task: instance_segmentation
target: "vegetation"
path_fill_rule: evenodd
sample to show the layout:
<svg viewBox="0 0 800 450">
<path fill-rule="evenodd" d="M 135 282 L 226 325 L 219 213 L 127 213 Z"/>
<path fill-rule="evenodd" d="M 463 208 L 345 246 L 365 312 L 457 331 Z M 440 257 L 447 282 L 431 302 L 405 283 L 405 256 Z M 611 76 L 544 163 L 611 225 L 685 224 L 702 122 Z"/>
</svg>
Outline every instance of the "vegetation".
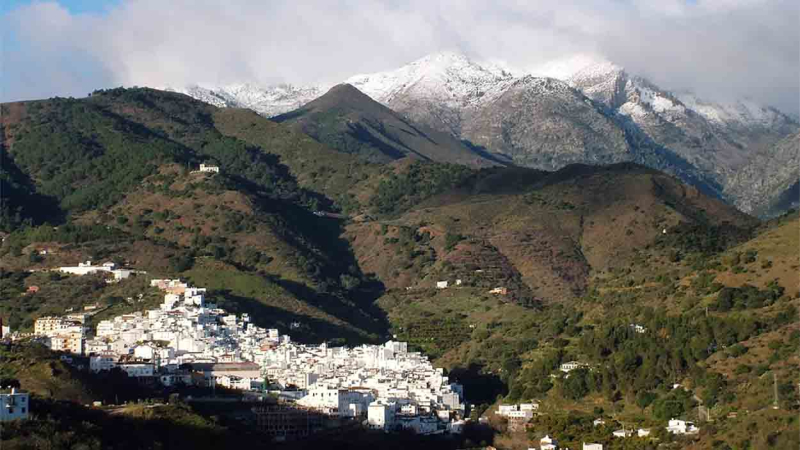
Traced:
<svg viewBox="0 0 800 450">
<path fill-rule="evenodd" d="M 377 213 L 384 214 L 396 214 L 406 210 L 424 200 L 442 192 L 456 188 L 473 175 L 474 171 L 464 166 L 445 164 L 433 164 L 414 161 L 399 173 L 391 173 L 380 182 L 370 204 Z"/>
<path fill-rule="evenodd" d="M 609 421 L 658 428 L 673 415 L 696 420 L 705 407 L 720 420 L 703 428 L 697 442 L 670 442 L 670 436 L 626 440 L 632 448 L 649 448 L 659 443 L 706 448 L 776 448 L 793 443 L 798 399 L 791 381 L 797 378 L 798 238 L 796 213 L 763 225 L 704 195 L 689 196 L 676 179 L 631 164 L 605 167 L 572 166 L 553 173 L 501 168 L 477 169 L 405 159 L 384 166 L 330 149 L 302 133 L 243 110 L 218 110 L 180 95 L 144 89 L 98 91 L 89 98 L 10 104 L 14 138 L 4 140 L 2 229 L 5 239 L 0 249 L 0 316 L 15 329 L 29 330 L 35 318 L 98 303 L 101 310 L 92 320 L 155 306 L 161 295 L 141 276 L 111 285 L 98 276 L 74 277 L 39 270 L 83 261 L 111 259 L 158 276 L 179 276 L 209 289 L 209 298 L 234 313 L 248 312 L 256 323 L 287 330 L 290 323 L 301 323 L 293 337 L 300 340 L 343 338 L 348 344 L 397 338 L 432 357 L 467 387 L 467 402 L 476 404 L 475 418 L 499 401 L 539 401 L 545 413 L 521 439 L 534 439 L 548 431 L 573 447 L 580 435 L 607 443 L 609 430 L 590 428 L 588 419 L 603 414 Z M 34 358 L 4 355 L 0 376 L 27 384 L 38 396 L 84 402 L 108 396 L 105 388 L 122 380 L 85 378 L 51 356 L 36 353 Z M 63 448 L 128 448 L 83 422 L 124 423 L 84 408 L 73 413 L 81 422 L 61 424 L 57 418 L 41 417 L 17 430 L 32 442 L 43 442 L 48 432 Z M 234 428 L 180 405 L 163 408 L 136 408 L 125 411 L 134 430 L 151 430 L 162 445 L 171 439 L 161 433 L 166 414 L 186 419 L 210 442 L 218 442 Z M 223 173 L 211 175 L 190 172 L 200 161 L 220 165 Z M 772 410 L 772 378 L 779 380 L 780 410 Z M 562 375 L 559 364 L 580 360 L 586 367 Z M 751 426 L 767 430 L 763 441 L 739 431 Z M 449 289 L 432 289 L 440 279 L 450 281 Z M 312 211 L 347 212 L 340 216 L 314 215 Z M 472 445 L 492 439 L 477 432 Z M 43 410 L 67 406 L 45 402 Z M 2 442 L 24 447 L 24 439 Z"/>
</svg>

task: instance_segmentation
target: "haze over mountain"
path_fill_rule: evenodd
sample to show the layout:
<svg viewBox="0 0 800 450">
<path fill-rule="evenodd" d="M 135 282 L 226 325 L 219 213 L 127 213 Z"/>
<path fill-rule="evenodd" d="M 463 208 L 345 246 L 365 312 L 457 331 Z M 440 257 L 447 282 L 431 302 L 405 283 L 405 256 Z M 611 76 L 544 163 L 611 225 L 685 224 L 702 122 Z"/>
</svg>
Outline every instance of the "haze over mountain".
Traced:
<svg viewBox="0 0 800 450">
<path fill-rule="evenodd" d="M 498 64 L 480 64 L 457 52 L 441 52 L 421 58 L 395 70 L 353 76 L 344 81 L 373 99 L 414 122 L 465 140 L 526 167 L 554 170 L 575 162 L 595 164 L 635 161 L 672 173 L 708 192 L 725 199 L 746 212 L 768 213 L 755 205 L 772 202 L 780 190 L 760 187 L 756 199 L 749 193 L 748 178 L 734 175 L 742 168 L 766 164 L 755 162 L 777 158 L 767 150 L 800 129 L 796 120 L 776 109 L 759 105 L 748 98 L 724 104 L 707 101 L 687 92 L 674 93 L 662 89 L 643 77 L 630 74 L 622 67 L 603 60 L 579 58 L 538 71 L 563 76 L 564 80 L 528 75 Z M 327 84 L 304 86 L 281 85 L 263 88 L 252 85 L 237 85 L 225 87 L 192 86 L 175 90 L 218 106 L 248 107 L 267 117 L 285 113 L 313 100 L 329 89 Z M 785 186 L 798 179 L 797 173 L 787 167 L 765 175 L 769 186 Z"/>
</svg>

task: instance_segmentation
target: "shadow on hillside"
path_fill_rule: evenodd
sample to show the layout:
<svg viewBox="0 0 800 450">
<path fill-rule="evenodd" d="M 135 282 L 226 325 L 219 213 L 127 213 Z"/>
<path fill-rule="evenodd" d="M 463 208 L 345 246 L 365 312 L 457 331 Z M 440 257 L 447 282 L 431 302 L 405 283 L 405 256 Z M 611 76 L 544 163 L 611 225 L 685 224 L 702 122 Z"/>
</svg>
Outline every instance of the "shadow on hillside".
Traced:
<svg viewBox="0 0 800 450">
<path fill-rule="evenodd" d="M 494 403 L 499 395 L 505 396 L 508 392 L 507 386 L 503 382 L 498 375 L 483 372 L 483 366 L 476 364 L 471 364 L 466 367 L 457 367 L 450 370 L 449 374 L 451 382 L 461 383 L 464 387 L 464 392 L 467 402 L 478 405 L 481 404 L 490 404 Z"/>
<path fill-rule="evenodd" d="M 31 401 L 31 409 L 38 419 L 4 424 L 4 448 L 53 448 L 112 448 L 121 450 L 134 449 L 177 449 L 188 448 L 197 449 L 246 448 L 268 441 L 268 436 L 239 426 L 235 430 L 217 425 L 214 420 L 205 420 L 192 411 L 187 405 L 170 406 L 169 416 L 146 405 L 135 406 L 135 412 L 109 411 L 86 408 L 74 403 L 42 400 L 34 397 Z"/>
<path fill-rule="evenodd" d="M 0 179 L 0 191 L 4 198 L 4 204 L 0 214 L 8 214 L 8 220 L 17 225 L 21 224 L 23 218 L 31 218 L 34 224 L 40 224 L 46 222 L 53 224 L 63 223 L 65 219 L 65 213 L 61 210 L 59 202 L 55 197 L 44 195 L 37 192 L 35 184 L 31 178 L 18 167 L 3 147 L 0 151 L 0 166 L 5 175 Z"/>
<path fill-rule="evenodd" d="M 256 299 L 237 295 L 228 290 L 215 290 L 210 293 L 211 299 L 217 301 L 218 306 L 234 314 L 246 313 L 250 315 L 254 323 L 258 326 L 266 328 L 278 328 L 282 334 L 289 334 L 293 340 L 305 343 L 318 343 L 323 340 L 338 338 L 344 338 L 350 340 L 361 340 L 365 338 L 354 331 L 343 328 L 317 318 L 295 313 L 261 303 Z M 294 323 L 299 324 L 295 329 L 290 326 Z"/>
</svg>

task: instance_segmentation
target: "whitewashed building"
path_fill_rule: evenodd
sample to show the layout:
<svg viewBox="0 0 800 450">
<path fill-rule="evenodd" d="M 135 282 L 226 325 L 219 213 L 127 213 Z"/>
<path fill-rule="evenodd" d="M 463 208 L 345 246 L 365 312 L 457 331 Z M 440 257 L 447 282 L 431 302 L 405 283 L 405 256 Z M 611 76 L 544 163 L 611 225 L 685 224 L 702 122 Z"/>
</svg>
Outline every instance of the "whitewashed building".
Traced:
<svg viewBox="0 0 800 450">
<path fill-rule="evenodd" d="M 699 428 L 695 426 L 693 422 L 690 422 L 682 420 L 678 420 L 673 418 L 668 422 L 668 426 L 666 428 L 667 431 L 673 434 L 680 434 L 682 435 L 695 434 L 699 433 Z"/>
</svg>

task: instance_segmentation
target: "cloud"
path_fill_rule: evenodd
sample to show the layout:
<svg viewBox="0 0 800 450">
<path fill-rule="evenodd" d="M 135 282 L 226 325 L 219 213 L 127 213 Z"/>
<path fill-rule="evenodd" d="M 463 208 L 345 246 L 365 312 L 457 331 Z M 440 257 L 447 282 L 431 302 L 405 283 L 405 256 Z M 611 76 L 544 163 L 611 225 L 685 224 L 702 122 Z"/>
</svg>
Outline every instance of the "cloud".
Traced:
<svg viewBox="0 0 800 450">
<path fill-rule="evenodd" d="M 796 113 L 799 109 L 800 45 L 797 23 L 800 7 L 796 0 L 588 0 L 532 1 L 516 0 L 489 2 L 474 0 L 347 0 L 335 2 L 324 0 L 246 0 L 232 1 L 190 0 L 126 0 L 97 14 L 72 14 L 56 3 L 34 3 L 7 14 L 0 22 L 17 43 L 7 48 L 3 62 L 6 74 L 0 82 L 2 100 L 54 95 L 83 95 L 91 89 L 119 85 L 165 86 L 202 82 L 211 84 L 339 81 L 357 73 L 392 69 L 433 51 L 457 49 L 477 59 L 505 60 L 512 67 L 531 68 L 573 54 L 599 55 L 647 77 L 667 89 L 692 89 L 701 96 L 722 100 L 746 96 Z"/>
</svg>

